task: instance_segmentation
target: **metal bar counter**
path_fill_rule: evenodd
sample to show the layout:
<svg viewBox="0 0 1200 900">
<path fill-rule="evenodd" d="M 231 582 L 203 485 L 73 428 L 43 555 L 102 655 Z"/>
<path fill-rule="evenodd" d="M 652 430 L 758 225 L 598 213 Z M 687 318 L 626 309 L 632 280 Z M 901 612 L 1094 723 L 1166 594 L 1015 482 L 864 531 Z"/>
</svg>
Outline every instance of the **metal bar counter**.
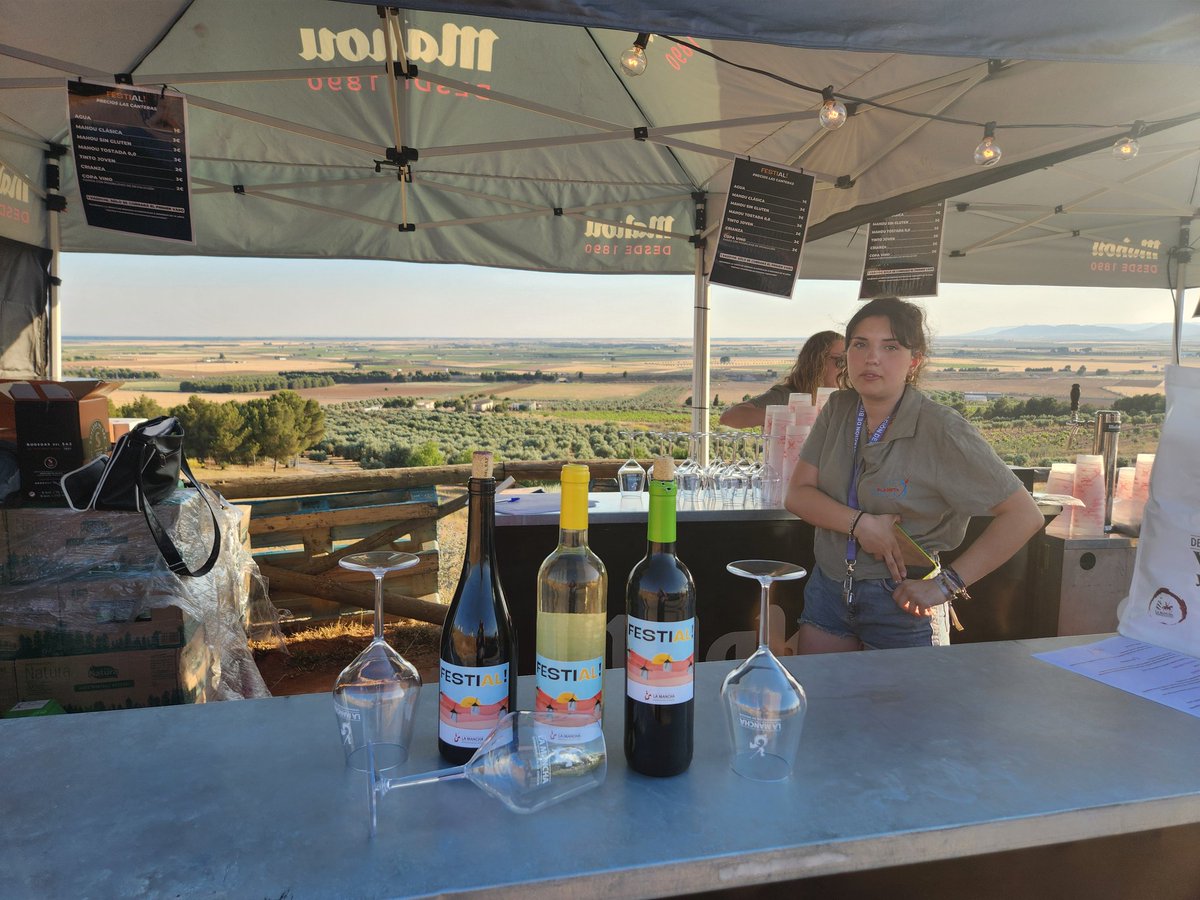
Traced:
<svg viewBox="0 0 1200 900">
<path fill-rule="evenodd" d="M 1030 654 L 1084 640 L 1058 638 L 786 659 L 808 693 L 809 709 L 797 772 L 788 783 L 762 784 L 743 780 L 729 769 L 727 737 L 717 692 L 731 661 L 698 665 L 696 755 L 689 772 L 671 779 L 651 779 L 628 771 L 622 753 L 620 703 L 610 703 L 605 729 L 610 751 L 607 781 L 599 789 L 531 816 L 515 815 L 465 781 L 407 788 L 382 798 L 378 839 L 367 839 L 365 776 L 345 771 L 330 698 L 322 695 L 0 721 L 0 770 L 5 774 L 0 856 L 4 897 L 204 897 L 287 898 L 405 897 L 462 892 L 499 897 L 622 897 L 677 894 L 868 870 L 1200 823 L 1200 770 L 1189 762 L 1200 741 L 1200 720 L 1047 665 Z M 428 685 L 421 696 L 417 734 L 407 773 L 440 767 L 434 740 L 436 688 Z M 623 672 L 610 669 L 606 688 L 615 699 L 623 692 Z M 522 678 L 522 704 L 527 709 L 533 682 Z"/>
</svg>

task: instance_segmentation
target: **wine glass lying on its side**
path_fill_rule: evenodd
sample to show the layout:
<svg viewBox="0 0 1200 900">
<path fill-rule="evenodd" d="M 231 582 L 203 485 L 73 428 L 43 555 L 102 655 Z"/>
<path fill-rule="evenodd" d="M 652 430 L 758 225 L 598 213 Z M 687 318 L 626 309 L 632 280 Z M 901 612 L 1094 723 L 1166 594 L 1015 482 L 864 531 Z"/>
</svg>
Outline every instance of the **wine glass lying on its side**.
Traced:
<svg viewBox="0 0 1200 900">
<path fill-rule="evenodd" d="M 575 714 L 550 711 L 517 711 L 504 716 L 465 765 L 403 777 L 381 777 L 373 768 L 368 771 L 370 835 L 376 834 L 378 800 L 393 789 L 450 780 L 467 779 L 517 813 L 531 813 L 602 784 L 606 776 L 606 749 L 603 735 L 591 714 Z"/>
</svg>

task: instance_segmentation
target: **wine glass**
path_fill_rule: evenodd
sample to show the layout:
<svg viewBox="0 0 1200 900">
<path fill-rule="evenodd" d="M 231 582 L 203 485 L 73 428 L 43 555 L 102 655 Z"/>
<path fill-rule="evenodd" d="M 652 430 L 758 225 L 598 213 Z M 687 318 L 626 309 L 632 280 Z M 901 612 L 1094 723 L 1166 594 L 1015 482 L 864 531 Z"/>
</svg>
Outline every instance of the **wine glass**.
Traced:
<svg viewBox="0 0 1200 900">
<path fill-rule="evenodd" d="M 726 569 L 733 574 L 757 580 L 761 587 L 759 637 L 756 651 L 724 679 L 721 692 L 726 711 L 733 751 L 731 766 L 736 773 L 751 780 L 764 781 L 781 781 L 790 776 L 799 745 L 807 704 L 804 689 L 780 663 L 768 647 L 769 594 L 772 582 L 802 578 L 808 573 L 804 568 L 790 563 L 767 560 L 739 560 L 728 564 Z"/>
<path fill-rule="evenodd" d="M 635 431 L 626 431 L 619 434 L 630 438 L 630 457 L 619 469 L 617 474 L 619 490 L 622 497 L 640 497 L 645 487 L 646 479 L 646 471 L 635 458 L 635 446 L 634 441 Z"/>
<path fill-rule="evenodd" d="M 375 579 L 374 639 L 338 676 L 332 691 L 347 767 L 361 771 L 376 769 L 382 771 L 398 767 L 406 761 L 413 727 L 413 718 L 421 685 L 420 675 L 414 667 L 385 642 L 383 632 L 383 579 L 388 573 L 408 568 L 420 561 L 414 554 L 383 550 L 354 553 L 339 560 L 341 566 L 349 570 L 371 572 Z"/>
<path fill-rule="evenodd" d="M 517 813 L 531 813 L 600 785 L 606 778 L 606 750 L 603 734 L 590 714 L 574 714 L 545 710 L 511 712 L 504 716 L 465 765 L 403 777 L 380 777 L 374 769 L 368 769 L 369 786 L 368 805 L 371 836 L 375 835 L 378 801 L 393 789 L 450 780 L 467 779 Z"/>
</svg>

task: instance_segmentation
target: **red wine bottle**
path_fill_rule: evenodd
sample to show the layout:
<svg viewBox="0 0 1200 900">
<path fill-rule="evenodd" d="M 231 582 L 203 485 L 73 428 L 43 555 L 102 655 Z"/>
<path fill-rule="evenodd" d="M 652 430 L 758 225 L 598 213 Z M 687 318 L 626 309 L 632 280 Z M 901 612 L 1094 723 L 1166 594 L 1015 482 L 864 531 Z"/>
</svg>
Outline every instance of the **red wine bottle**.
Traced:
<svg viewBox="0 0 1200 900">
<path fill-rule="evenodd" d="M 687 568 L 675 555 L 676 527 L 676 489 L 671 458 L 656 459 L 649 487 L 648 553 L 632 570 L 627 584 L 626 683 L 624 745 L 626 759 L 633 770 L 646 775 L 663 777 L 679 774 L 689 767 L 693 753 L 694 709 L 694 652 L 696 644 L 695 585 Z"/>
<path fill-rule="evenodd" d="M 516 635 L 499 580 L 494 540 L 495 516 L 495 480 L 492 476 L 492 453 L 478 450 L 473 456 L 469 492 L 467 544 L 461 575 L 443 626 L 440 647 L 438 748 L 444 760 L 457 765 L 466 763 L 505 713 L 516 710 L 517 668 Z"/>
</svg>

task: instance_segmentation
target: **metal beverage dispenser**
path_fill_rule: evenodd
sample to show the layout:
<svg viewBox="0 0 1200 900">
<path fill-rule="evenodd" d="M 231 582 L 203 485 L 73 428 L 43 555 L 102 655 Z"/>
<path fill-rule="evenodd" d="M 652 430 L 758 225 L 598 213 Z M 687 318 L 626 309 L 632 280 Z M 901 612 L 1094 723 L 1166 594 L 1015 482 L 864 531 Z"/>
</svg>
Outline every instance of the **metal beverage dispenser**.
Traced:
<svg viewBox="0 0 1200 900">
<path fill-rule="evenodd" d="M 1112 528 L 1112 512 L 1117 470 L 1117 452 L 1121 422 L 1121 413 L 1117 410 L 1101 410 L 1096 413 L 1093 454 L 1102 456 L 1104 468 L 1105 500 L 1105 511 L 1104 522 L 1106 531 Z"/>
</svg>

